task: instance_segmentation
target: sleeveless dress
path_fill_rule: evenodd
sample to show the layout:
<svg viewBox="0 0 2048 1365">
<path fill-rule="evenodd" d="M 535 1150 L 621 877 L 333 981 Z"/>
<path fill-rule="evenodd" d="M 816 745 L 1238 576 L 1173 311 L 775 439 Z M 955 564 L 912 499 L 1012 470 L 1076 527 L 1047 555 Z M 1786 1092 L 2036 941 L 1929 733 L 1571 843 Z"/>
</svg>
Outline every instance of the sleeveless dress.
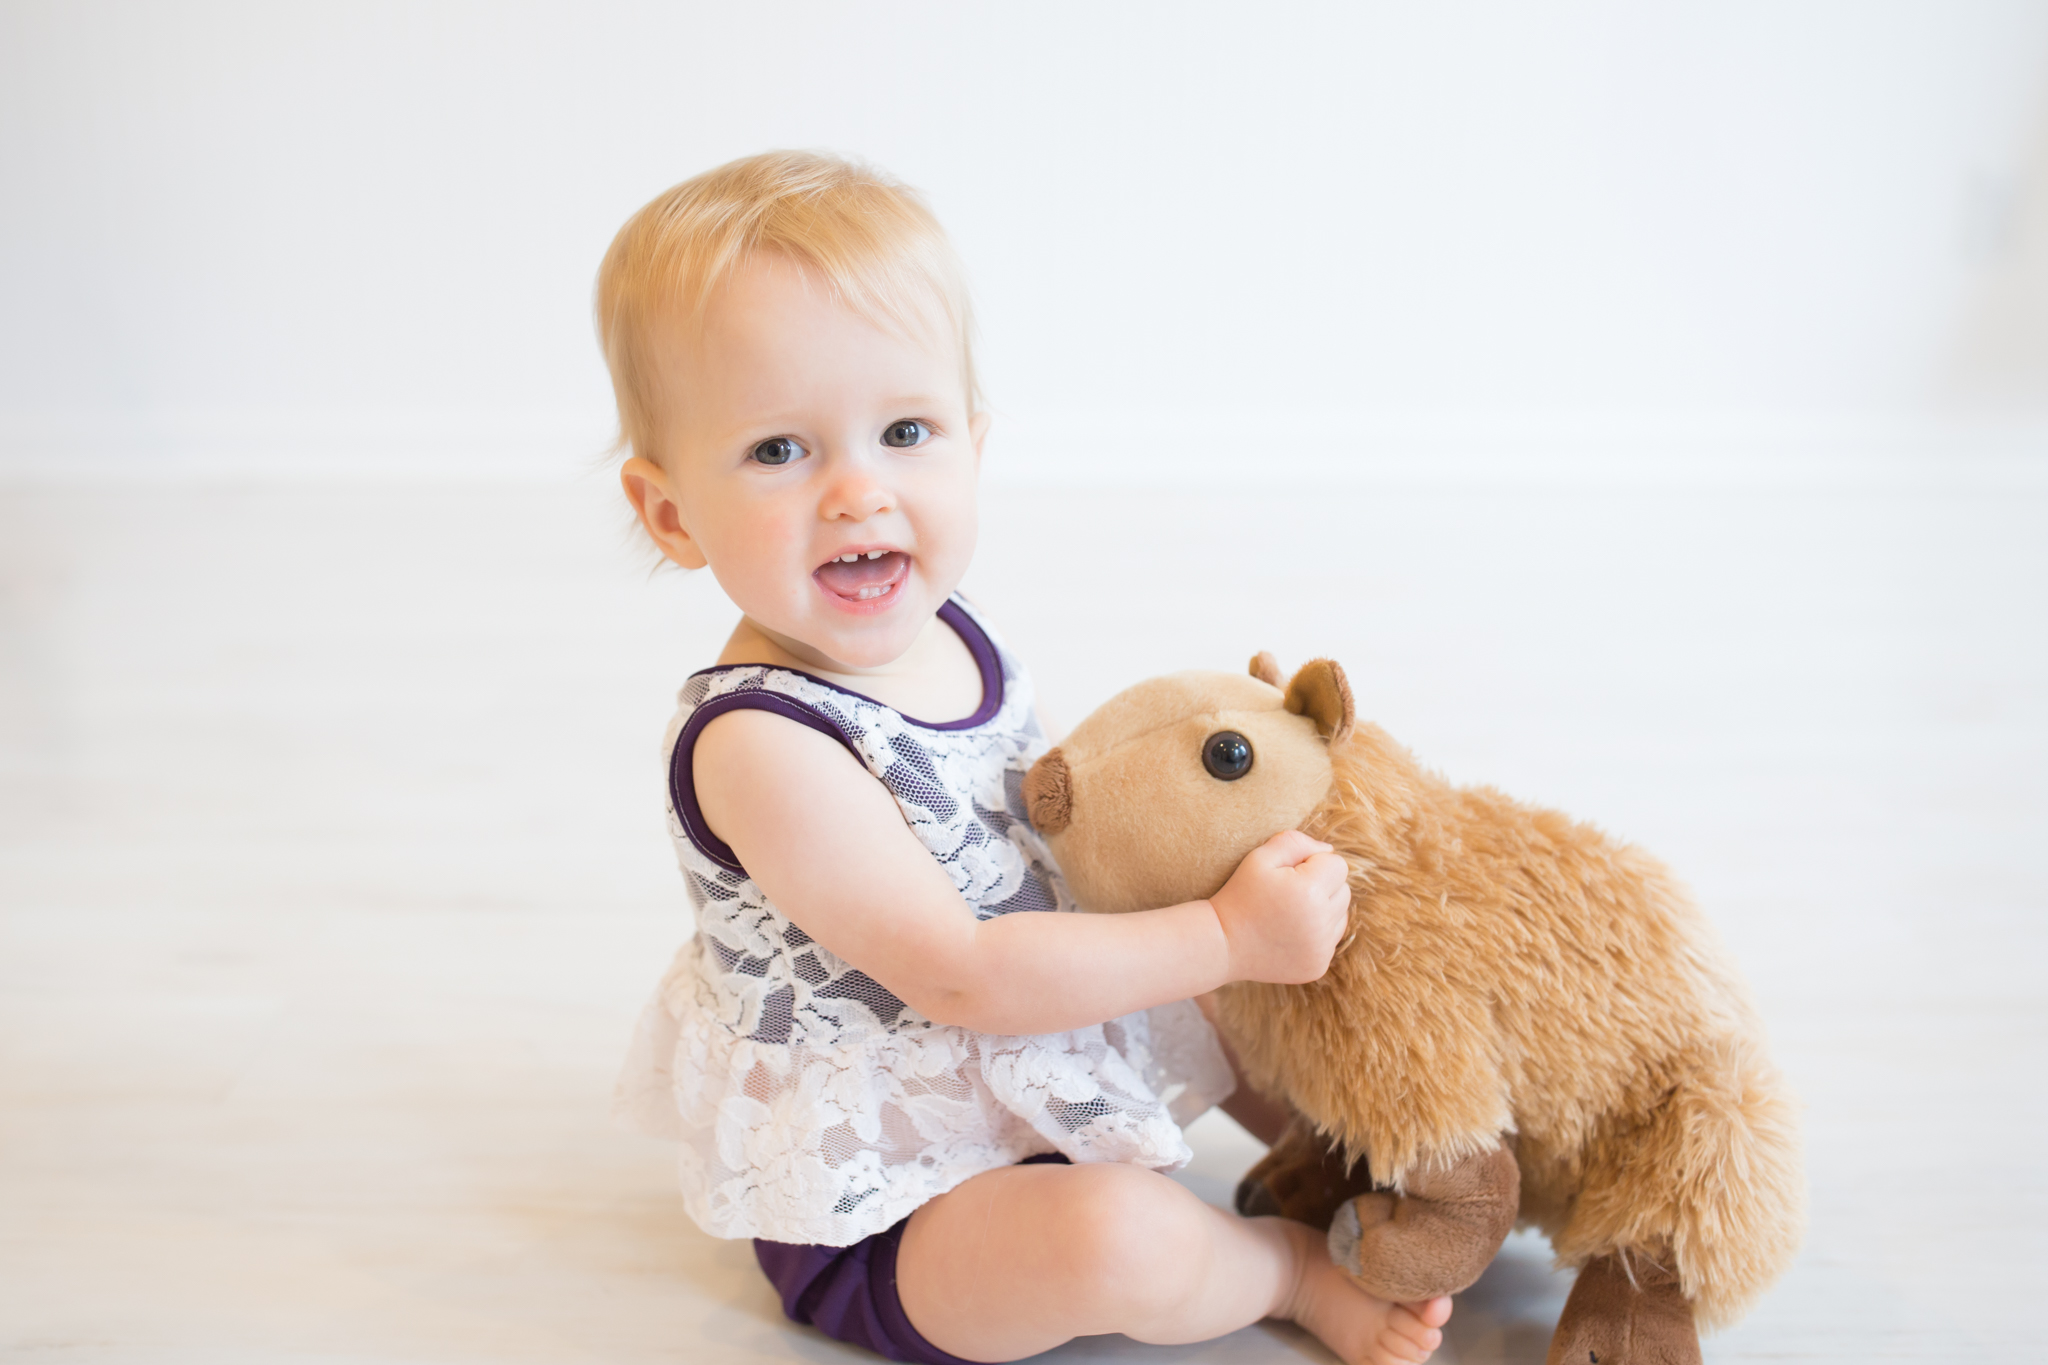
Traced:
<svg viewBox="0 0 2048 1365">
<path fill-rule="evenodd" d="M 1191 1157 L 1179 1126 L 1229 1094 L 1234 1081 L 1212 1031 L 1192 1002 L 1182 1001 L 1057 1035 L 995 1036 L 932 1022 L 816 942 L 771 903 L 702 820 L 692 782 L 693 744 L 705 723 L 737 707 L 765 709 L 838 739 L 893 795 L 907 822 L 979 918 L 1076 909 L 1043 843 L 1026 819 L 1021 779 L 1047 745 L 1034 717 L 1029 678 L 966 605 L 954 598 L 938 614 L 966 642 L 981 672 L 984 699 L 972 717 L 945 724 L 922 723 L 874 700 L 796 670 L 758 665 L 712 667 L 688 679 L 669 733 L 669 824 L 697 924 L 643 1012 L 617 1090 L 616 1113 L 631 1127 L 679 1142 L 682 1193 L 691 1218 L 714 1236 L 845 1247 L 883 1230 L 971 1176 L 1042 1153 L 1176 1170 Z"/>
</svg>

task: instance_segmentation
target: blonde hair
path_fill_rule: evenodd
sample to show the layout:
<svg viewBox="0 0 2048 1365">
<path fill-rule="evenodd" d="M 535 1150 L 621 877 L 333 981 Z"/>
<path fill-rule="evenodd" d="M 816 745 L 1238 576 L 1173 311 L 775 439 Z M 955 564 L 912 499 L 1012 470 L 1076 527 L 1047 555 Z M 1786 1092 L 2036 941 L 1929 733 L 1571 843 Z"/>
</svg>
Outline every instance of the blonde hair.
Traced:
<svg viewBox="0 0 2048 1365">
<path fill-rule="evenodd" d="M 620 425 L 618 447 L 654 459 L 657 439 L 650 353 L 655 327 L 661 320 L 700 319 L 715 291 L 760 251 L 781 253 L 812 272 L 842 304 L 880 327 L 909 332 L 935 315 L 943 318 L 959 342 L 967 406 L 978 411 L 981 401 L 971 346 L 972 317 L 964 273 L 940 224 L 915 191 L 880 172 L 831 155 L 778 150 L 736 160 L 668 189 L 633 215 L 614 238 L 599 269 L 596 291 L 596 326 L 614 387 Z"/>
</svg>

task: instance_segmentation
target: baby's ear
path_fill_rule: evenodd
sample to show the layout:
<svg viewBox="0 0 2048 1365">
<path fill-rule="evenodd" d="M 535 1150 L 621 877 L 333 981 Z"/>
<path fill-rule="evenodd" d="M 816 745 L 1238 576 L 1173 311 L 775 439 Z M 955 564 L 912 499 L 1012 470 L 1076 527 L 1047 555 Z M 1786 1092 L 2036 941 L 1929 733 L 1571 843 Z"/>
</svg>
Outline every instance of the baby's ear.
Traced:
<svg viewBox="0 0 2048 1365">
<path fill-rule="evenodd" d="M 1287 685 L 1284 705 L 1287 712 L 1310 717 L 1331 746 L 1341 743 L 1352 731 L 1355 719 L 1353 696 L 1344 671 L 1334 660 L 1318 659 L 1304 665 Z"/>
<path fill-rule="evenodd" d="M 1285 688 L 1284 677 L 1274 655 L 1268 651 L 1261 651 L 1250 659 L 1249 672 L 1251 676 L 1277 689 Z"/>
</svg>

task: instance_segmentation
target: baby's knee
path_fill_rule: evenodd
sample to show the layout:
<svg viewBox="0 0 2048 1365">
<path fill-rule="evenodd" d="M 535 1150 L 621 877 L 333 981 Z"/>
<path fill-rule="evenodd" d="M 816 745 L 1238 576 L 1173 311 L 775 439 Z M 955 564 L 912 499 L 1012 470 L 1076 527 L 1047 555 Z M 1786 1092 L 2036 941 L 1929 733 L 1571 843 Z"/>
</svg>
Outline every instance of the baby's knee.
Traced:
<svg viewBox="0 0 2048 1365">
<path fill-rule="evenodd" d="M 1182 1291 L 1192 1264 L 1206 1254 L 1210 1238 L 1206 1223 L 1215 1214 L 1171 1179 L 1140 1167 L 1108 1163 L 1074 1167 L 1063 1211 L 1069 1235 L 1070 1265 L 1078 1287 L 1111 1295 L 1127 1311 L 1135 1300 L 1169 1300 Z"/>
</svg>

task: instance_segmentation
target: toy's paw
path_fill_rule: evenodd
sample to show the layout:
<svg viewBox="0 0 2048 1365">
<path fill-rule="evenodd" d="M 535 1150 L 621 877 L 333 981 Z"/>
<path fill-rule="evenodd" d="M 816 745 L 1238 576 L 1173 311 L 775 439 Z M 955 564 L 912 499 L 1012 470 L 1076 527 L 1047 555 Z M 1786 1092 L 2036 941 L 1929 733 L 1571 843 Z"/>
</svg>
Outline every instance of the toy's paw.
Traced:
<svg viewBox="0 0 2048 1365">
<path fill-rule="evenodd" d="M 1413 1302 L 1462 1291 L 1477 1280 L 1513 1227 L 1519 1204 L 1519 1174 L 1512 1151 L 1503 1146 L 1442 1169 L 1413 1176 L 1405 1193 L 1375 1189 L 1349 1200 L 1335 1215 L 1328 1233 L 1331 1259 L 1370 1294 L 1396 1302 Z"/>
<path fill-rule="evenodd" d="M 1308 1123 L 1298 1116 L 1266 1156 L 1248 1172 L 1237 1188 L 1234 1203 L 1241 1216 L 1280 1216 L 1326 1230 L 1336 1212 L 1348 1199 L 1372 1187 L 1371 1176 L 1365 1160 L 1347 1164 L 1341 1152 L 1316 1135 Z"/>
<path fill-rule="evenodd" d="M 1618 1253 L 1595 1259 L 1583 1268 L 1569 1296 L 1546 1358 L 1546 1365 L 1700 1365 L 1702 1356 L 1690 1305 L 1680 1291 L 1677 1275 L 1641 1255 L 1633 1255 L 1625 1268 Z"/>
</svg>

